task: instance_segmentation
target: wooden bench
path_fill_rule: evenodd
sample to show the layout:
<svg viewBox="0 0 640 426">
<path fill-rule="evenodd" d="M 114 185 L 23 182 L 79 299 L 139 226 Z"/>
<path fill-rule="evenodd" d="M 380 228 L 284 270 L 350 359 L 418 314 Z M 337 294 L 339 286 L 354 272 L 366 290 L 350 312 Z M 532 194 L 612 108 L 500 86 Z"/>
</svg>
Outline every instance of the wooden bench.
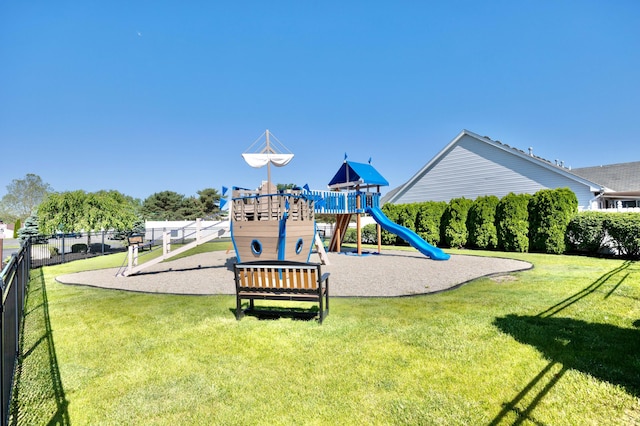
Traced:
<svg viewBox="0 0 640 426">
<path fill-rule="evenodd" d="M 234 264 L 234 271 L 237 303 L 236 310 L 236 317 L 239 321 L 246 312 L 257 312 L 254 305 L 254 300 L 277 300 L 310 302 L 319 304 L 318 319 L 320 325 L 328 313 L 329 307 L 329 273 L 321 273 L 321 264 L 299 262 L 270 260 L 272 261 L 253 261 Z M 242 310 L 242 300 L 249 300 L 249 309 Z M 260 312 L 271 313 L 281 313 L 282 311 L 259 309 Z"/>
<path fill-rule="evenodd" d="M 128 243 L 130 246 L 135 245 L 141 250 L 145 250 L 145 247 L 151 250 L 152 246 L 152 241 L 145 242 L 144 239 L 143 235 L 139 235 L 135 234 L 128 237 Z"/>
</svg>

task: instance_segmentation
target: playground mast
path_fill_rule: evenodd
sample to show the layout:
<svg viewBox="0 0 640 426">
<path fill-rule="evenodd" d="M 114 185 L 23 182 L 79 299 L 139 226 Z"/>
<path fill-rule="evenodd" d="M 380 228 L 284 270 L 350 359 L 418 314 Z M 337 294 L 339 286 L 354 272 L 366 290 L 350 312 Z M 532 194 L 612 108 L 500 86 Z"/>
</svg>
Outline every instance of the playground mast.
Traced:
<svg viewBox="0 0 640 426">
<path fill-rule="evenodd" d="M 257 152 L 246 152 L 242 154 L 244 159 L 251 167 L 258 168 L 265 166 L 267 166 L 267 176 L 268 188 L 271 188 L 271 164 L 272 164 L 278 167 L 282 167 L 288 164 L 293 159 L 294 155 L 279 141 L 267 129 L 247 150 L 248 151 L 256 146 L 257 142 L 262 140 L 262 136 L 265 136 L 265 141 L 257 146 Z M 276 140 L 277 145 L 275 147 L 271 142 L 271 137 Z M 278 152 L 284 150 L 288 152 Z M 279 147 L 284 149 L 277 150 Z"/>
</svg>

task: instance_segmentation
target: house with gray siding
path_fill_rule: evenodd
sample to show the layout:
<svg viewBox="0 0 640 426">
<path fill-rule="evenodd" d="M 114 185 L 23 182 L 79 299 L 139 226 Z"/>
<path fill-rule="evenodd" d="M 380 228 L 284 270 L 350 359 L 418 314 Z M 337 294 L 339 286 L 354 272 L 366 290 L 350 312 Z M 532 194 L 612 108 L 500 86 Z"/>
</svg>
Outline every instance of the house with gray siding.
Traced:
<svg viewBox="0 0 640 426">
<path fill-rule="evenodd" d="M 577 195 L 580 210 L 595 210 L 608 207 L 607 201 L 610 195 L 622 191 L 614 186 L 609 188 L 605 183 L 613 184 L 613 180 L 597 179 L 598 175 L 585 169 L 579 174 L 559 163 L 549 161 L 535 155 L 530 147 L 527 152 L 466 130 L 465 129 L 404 184 L 392 190 L 382 198 L 381 203 L 401 204 L 428 201 L 448 201 L 454 198 L 464 197 L 473 200 L 479 196 L 494 195 L 501 198 L 509 193 L 534 193 L 542 189 L 569 188 Z M 630 188 L 635 188 L 640 201 L 640 161 L 634 168 L 624 169 L 632 176 L 635 169 L 635 183 L 627 182 L 623 192 L 628 193 Z"/>
<path fill-rule="evenodd" d="M 599 197 L 600 202 L 598 207 L 601 209 L 636 209 L 640 210 L 640 161 L 624 163 L 572 169 L 573 173 L 586 179 L 600 183 L 605 187 L 605 191 Z"/>
</svg>

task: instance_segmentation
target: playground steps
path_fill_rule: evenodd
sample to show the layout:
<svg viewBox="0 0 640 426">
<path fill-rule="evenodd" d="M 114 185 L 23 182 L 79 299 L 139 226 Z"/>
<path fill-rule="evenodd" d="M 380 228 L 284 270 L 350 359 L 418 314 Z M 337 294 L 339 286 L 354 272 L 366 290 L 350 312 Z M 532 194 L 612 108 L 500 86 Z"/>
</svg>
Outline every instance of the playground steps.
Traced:
<svg viewBox="0 0 640 426">
<path fill-rule="evenodd" d="M 329 252 L 335 252 L 340 251 L 340 248 L 351 219 L 352 214 L 337 214 L 336 217 L 336 222 L 335 229 L 332 236 L 329 247 Z"/>
<path fill-rule="evenodd" d="M 130 265 L 120 274 L 117 276 L 125 276 L 133 275 L 141 271 L 159 263 L 167 259 L 169 259 L 197 246 L 221 237 L 227 233 L 228 229 L 221 229 L 216 233 L 214 233 L 205 237 L 202 237 L 175 250 L 166 252 L 161 256 L 148 261 L 142 264 L 135 266 Z"/>
</svg>

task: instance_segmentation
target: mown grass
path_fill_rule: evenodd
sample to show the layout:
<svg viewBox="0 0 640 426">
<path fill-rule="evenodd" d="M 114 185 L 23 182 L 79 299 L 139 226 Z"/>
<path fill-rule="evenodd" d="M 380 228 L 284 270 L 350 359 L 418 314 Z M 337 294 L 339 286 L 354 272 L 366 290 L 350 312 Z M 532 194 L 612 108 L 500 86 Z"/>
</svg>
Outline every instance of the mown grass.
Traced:
<svg viewBox="0 0 640 426">
<path fill-rule="evenodd" d="M 482 278 L 455 290 L 434 295 L 400 298 L 331 298 L 331 312 L 321 327 L 315 321 L 246 319 L 236 321 L 232 312 L 235 302 L 233 296 L 196 296 L 150 295 L 56 284 L 55 276 L 77 270 L 105 267 L 118 259 L 97 258 L 33 271 L 28 298 L 21 363 L 13 421 L 20 424 L 283 424 L 434 424 L 438 425 L 539 424 L 632 424 L 640 419 L 640 330 L 640 266 L 637 262 L 534 254 L 508 255 L 534 263 L 535 268 L 501 280 Z M 492 256 L 505 254 L 465 252 Z"/>
</svg>

